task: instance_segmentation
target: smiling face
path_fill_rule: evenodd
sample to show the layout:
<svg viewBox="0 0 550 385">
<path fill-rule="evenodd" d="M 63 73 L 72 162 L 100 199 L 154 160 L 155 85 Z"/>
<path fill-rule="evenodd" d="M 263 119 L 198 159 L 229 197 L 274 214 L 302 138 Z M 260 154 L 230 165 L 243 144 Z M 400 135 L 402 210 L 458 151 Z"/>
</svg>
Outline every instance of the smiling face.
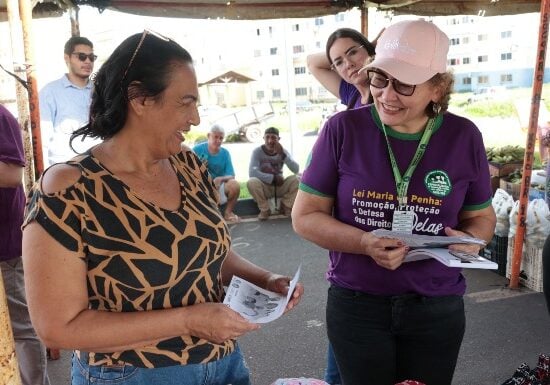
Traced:
<svg viewBox="0 0 550 385">
<path fill-rule="evenodd" d="M 191 127 L 200 124 L 200 117 L 197 109 L 198 91 L 196 76 L 192 65 L 188 63 L 178 63 L 173 65 L 173 69 L 167 87 L 158 100 L 145 100 L 147 107 L 142 116 L 144 127 L 152 127 L 143 133 L 151 135 L 150 142 L 154 146 L 159 157 L 166 158 L 181 151 L 181 145 L 184 140 L 184 134 L 190 131 Z"/>
<path fill-rule="evenodd" d="M 340 38 L 335 40 L 330 49 L 329 53 L 332 64 L 332 68 L 339 74 L 341 78 L 347 82 L 355 85 L 364 83 L 366 80 L 366 74 L 364 73 L 359 74 L 358 72 L 365 64 L 369 57 L 366 49 L 358 42 L 350 38 Z"/>
<path fill-rule="evenodd" d="M 83 44 L 77 44 L 74 48 L 72 54 L 64 54 L 65 61 L 70 75 L 77 77 L 81 79 L 88 79 L 92 72 L 93 72 L 94 64 L 88 57 L 83 61 L 79 60 L 78 53 L 82 53 L 88 55 L 93 54 L 93 48 L 87 45 Z"/>
<path fill-rule="evenodd" d="M 413 94 L 409 96 L 405 96 L 396 92 L 390 80 L 385 88 L 377 88 L 371 85 L 370 90 L 373 97 L 375 106 L 379 114 L 381 121 L 386 125 L 390 126 L 397 131 L 405 133 L 416 133 L 423 130 L 428 119 L 426 112 L 426 108 L 431 101 L 437 102 L 441 96 L 441 90 L 433 86 L 429 81 L 416 85 Z M 394 79 L 383 71 L 377 71 L 389 79 Z"/>
</svg>

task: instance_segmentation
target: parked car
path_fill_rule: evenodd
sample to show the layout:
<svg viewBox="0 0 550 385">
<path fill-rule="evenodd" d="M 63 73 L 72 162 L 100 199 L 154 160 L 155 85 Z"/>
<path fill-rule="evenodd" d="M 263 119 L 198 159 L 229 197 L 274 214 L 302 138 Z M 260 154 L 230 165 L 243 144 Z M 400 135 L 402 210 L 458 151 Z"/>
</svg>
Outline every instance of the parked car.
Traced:
<svg viewBox="0 0 550 385">
<path fill-rule="evenodd" d="M 492 86 L 488 87 L 480 87 L 475 90 L 470 98 L 468 98 L 468 103 L 479 102 L 477 101 L 496 100 L 504 100 L 507 96 L 507 91 L 506 87 L 502 86 Z"/>
</svg>

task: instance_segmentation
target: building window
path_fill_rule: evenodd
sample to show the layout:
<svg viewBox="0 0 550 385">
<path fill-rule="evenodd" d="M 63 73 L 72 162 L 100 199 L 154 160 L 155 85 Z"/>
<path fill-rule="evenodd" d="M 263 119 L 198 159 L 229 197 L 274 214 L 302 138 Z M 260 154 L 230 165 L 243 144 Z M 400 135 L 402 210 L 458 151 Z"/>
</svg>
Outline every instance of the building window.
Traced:
<svg viewBox="0 0 550 385">
<path fill-rule="evenodd" d="M 477 80 L 478 84 L 488 84 L 489 82 L 489 77 L 485 75 L 483 76 L 478 76 Z"/>
<path fill-rule="evenodd" d="M 502 74 L 500 77 L 501 84 L 502 83 L 511 83 L 513 81 L 513 77 L 512 74 Z"/>
<path fill-rule="evenodd" d="M 343 22 L 345 18 L 344 19 L 344 14 L 342 13 L 340 13 L 335 15 L 335 21 L 338 22 Z"/>
<path fill-rule="evenodd" d="M 260 28 L 257 28 L 256 32 L 258 37 L 259 36 L 261 35 Z"/>
<path fill-rule="evenodd" d="M 464 77 L 462 80 L 462 84 L 465 85 L 471 85 L 471 78 L 469 77 Z"/>
<path fill-rule="evenodd" d="M 294 70 L 295 75 L 304 74 L 306 73 L 306 68 L 304 67 L 295 67 Z"/>
<path fill-rule="evenodd" d="M 270 55 L 277 55 L 277 47 L 273 47 L 271 48 L 270 49 Z"/>
<path fill-rule="evenodd" d="M 502 61 L 511 60 L 512 58 L 512 53 L 502 53 L 501 55 L 501 59 Z"/>
<path fill-rule="evenodd" d="M 254 57 L 260 57 L 261 55 L 261 50 L 257 49 L 259 50 L 254 50 Z"/>
<path fill-rule="evenodd" d="M 319 41 L 317 41 L 315 45 L 317 49 L 320 49 L 321 47 L 321 42 Z"/>
<path fill-rule="evenodd" d="M 297 46 L 293 46 L 293 52 L 294 54 L 299 53 L 303 53 L 305 51 L 304 46 L 305 45 L 295 45 Z"/>
<path fill-rule="evenodd" d="M 462 40 L 462 44 L 469 44 L 469 37 L 463 37 Z"/>
<path fill-rule="evenodd" d="M 488 56 L 486 55 L 482 55 L 478 56 L 478 63 L 485 62 L 489 61 L 488 60 Z"/>
<path fill-rule="evenodd" d="M 273 27 L 271 26 L 268 27 L 269 35 L 272 36 L 273 31 Z"/>
<path fill-rule="evenodd" d="M 451 39 L 450 40 L 450 45 L 459 45 L 460 43 L 460 39 L 458 38 L 453 38 Z"/>
<path fill-rule="evenodd" d="M 260 100 L 264 98 L 264 92 L 262 89 L 261 91 L 257 91 L 256 94 L 257 99 Z"/>
<path fill-rule="evenodd" d="M 482 35 L 478 35 L 478 41 L 484 41 L 488 39 L 488 35 L 486 34 L 480 34 Z"/>
<path fill-rule="evenodd" d="M 469 57 L 466 57 L 462 58 L 462 63 L 466 65 L 466 64 L 470 64 L 470 59 Z"/>
<path fill-rule="evenodd" d="M 295 89 L 296 96 L 307 96 L 307 88 L 305 87 L 300 87 Z"/>
<path fill-rule="evenodd" d="M 324 20 L 321 18 L 316 18 L 315 20 L 315 24 L 316 26 L 320 26 L 324 24 Z"/>
<path fill-rule="evenodd" d="M 299 31 L 299 24 L 293 24 L 292 27 L 292 31 L 295 32 Z"/>
<path fill-rule="evenodd" d="M 501 34 L 501 38 L 503 39 L 507 38 L 511 38 L 512 36 L 512 31 L 508 31 L 510 30 L 506 31 L 502 31 Z"/>
<path fill-rule="evenodd" d="M 448 64 L 452 66 L 455 65 L 459 65 L 460 63 L 460 59 L 455 58 L 451 58 L 450 60 L 449 58 Z"/>
<path fill-rule="evenodd" d="M 279 69 L 272 69 L 272 76 L 279 76 Z"/>
<path fill-rule="evenodd" d="M 281 97 L 281 90 L 279 89 L 273 89 L 272 92 L 272 97 L 275 99 L 280 99 Z"/>
</svg>

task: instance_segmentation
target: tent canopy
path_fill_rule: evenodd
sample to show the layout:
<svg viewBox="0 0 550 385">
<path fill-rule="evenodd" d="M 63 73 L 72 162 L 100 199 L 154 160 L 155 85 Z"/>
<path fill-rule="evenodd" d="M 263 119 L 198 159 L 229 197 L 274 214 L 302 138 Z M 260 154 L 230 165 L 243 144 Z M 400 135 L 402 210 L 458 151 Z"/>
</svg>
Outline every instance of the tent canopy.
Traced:
<svg viewBox="0 0 550 385">
<path fill-rule="evenodd" d="M 333 14 L 357 7 L 374 7 L 380 10 L 392 11 L 396 14 L 413 14 L 430 16 L 443 15 L 478 14 L 488 16 L 536 12 L 540 11 L 541 0 L 384 0 L 373 1 L 353 0 L 202 0 L 165 0 L 161 1 L 149 0 L 33 0 L 33 17 L 41 17 L 58 16 L 70 8 L 85 5 L 96 7 L 100 11 L 107 9 L 133 14 L 166 17 L 205 18 L 247 19 L 262 19 L 312 17 Z M 0 0 L 0 20 L 6 20 L 6 0 Z"/>
</svg>

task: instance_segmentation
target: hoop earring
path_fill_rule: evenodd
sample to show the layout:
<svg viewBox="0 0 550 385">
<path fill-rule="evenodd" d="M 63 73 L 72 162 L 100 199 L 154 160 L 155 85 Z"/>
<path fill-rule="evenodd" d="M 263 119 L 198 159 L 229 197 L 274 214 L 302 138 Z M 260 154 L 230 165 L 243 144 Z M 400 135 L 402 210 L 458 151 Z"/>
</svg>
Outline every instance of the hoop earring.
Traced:
<svg viewBox="0 0 550 385">
<path fill-rule="evenodd" d="M 433 102 L 432 103 L 432 111 L 433 111 L 435 115 L 439 115 L 442 109 L 442 107 L 439 103 Z"/>
</svg>

